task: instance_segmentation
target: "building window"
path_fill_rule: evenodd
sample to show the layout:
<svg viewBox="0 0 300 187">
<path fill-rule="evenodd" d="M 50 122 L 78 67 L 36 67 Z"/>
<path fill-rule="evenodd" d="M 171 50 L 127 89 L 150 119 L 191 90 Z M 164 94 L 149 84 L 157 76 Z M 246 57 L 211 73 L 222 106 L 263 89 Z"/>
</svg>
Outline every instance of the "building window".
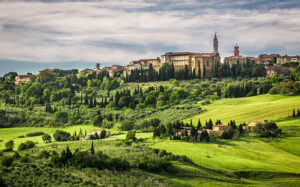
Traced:
<svg viewBox="0 0 300 187">
<path fill-rule="evenodd" d="M 209 61 L 207 61 L 207 66 L 209 66 Z"/>
</svg>

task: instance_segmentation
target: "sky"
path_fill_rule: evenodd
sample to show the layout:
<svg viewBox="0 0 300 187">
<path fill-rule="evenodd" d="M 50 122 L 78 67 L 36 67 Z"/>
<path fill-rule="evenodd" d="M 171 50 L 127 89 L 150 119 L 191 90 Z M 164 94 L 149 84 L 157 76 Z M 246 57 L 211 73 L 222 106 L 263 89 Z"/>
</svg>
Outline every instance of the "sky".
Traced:
<svg viewBox="0 0 300 187">
<path fill-rule="evenodd" d="M 167 52 L 187 51 L 192 52 L 211 52 L 214 33 L 217 32 L 219 43 L 219 51 L 222 58 L 233 55 L 233 48 L 236 43 L 240 46 L 240 54 L 248 56 L 257 56 L 263 53 L 275 53 L 293 55 L 300 55 L 300 0 L 294 0 L 209 0 L 92 0 L 88 1 L 72 0 L 25 0 L 21 1 L 9 0 L 0 0 L 0 76 L 14 70 L 20 74 L 30 72 L 35 73 L 39 70 L 49 68 L 74 69 L 93 68 L 98 61 L 103 66 L 116 64 L 125 65 L 134 60 L 158 57 Z"/>
</svg>

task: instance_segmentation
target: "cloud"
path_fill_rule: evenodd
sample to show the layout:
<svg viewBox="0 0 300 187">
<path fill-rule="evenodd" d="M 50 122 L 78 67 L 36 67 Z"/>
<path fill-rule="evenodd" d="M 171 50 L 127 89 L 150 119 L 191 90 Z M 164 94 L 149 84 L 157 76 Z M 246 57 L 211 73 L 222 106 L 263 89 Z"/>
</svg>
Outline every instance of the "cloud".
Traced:
<svg viewBox="0 0 300 187">
<path fill-rule="evenodd" d="M 184 51 L 207 52 L 212 51 L 212 40 L 214 32 L 217 31 L 220 43 L 220 52 L 222 57 L 231 55 L 234 45 L 238 42 L 242 54 L 254 56 L 263 53 L 278 53 L 299 54 L 300 34 L 300 5 L 295 1 L 268 1 L 264 0 L 240 1 L 226 0 L 222 1 L 170 0 L 164 1 L 160 0 L 106 1 L 51 1 L 18 1 L 14 2 L 0 1 L 0 58 L 4 59 L 42 63 L 75 61 L 82 62 L 102 62 L 114 64 L 126 64 L 130 61 L 142 58 L 155 58 L 166 52 L 173 51 Z"/>
</svg>

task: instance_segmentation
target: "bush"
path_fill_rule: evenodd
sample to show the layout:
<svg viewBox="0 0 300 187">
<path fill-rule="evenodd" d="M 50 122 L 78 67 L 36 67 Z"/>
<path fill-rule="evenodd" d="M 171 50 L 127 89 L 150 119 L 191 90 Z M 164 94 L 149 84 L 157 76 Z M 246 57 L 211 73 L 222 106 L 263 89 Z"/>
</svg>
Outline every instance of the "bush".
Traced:
<svg viewBox="0 0 300 187">
<path fill-rule="evenodd" d="M 45 133 L 42 137 L 43 141 L 46 143 L 51 143 L 51 139 L 52 139 L 50 135 L 46 134 Z"/>
<path fill-rule="evenodd" d="M 93 120 L 93 125 L 96 126 L 101 126 L 103 119 L 104 118 L 100 115 L 99 115 L 95 116 L 95 118 Z"/>
<path fill-rule="evenodd" d="M 65 111 L 59 111 L 55 113 L 54 116 L 55 120 L 60 122 L 63 123 L 67 123 L 68 121 L 68 113 Z"/>
<path fill-rule="evenodd" d="M 44 132 L 34 132 L 32 133 L 27 133 L 26 136 L 29 137 L 39 136 L 44 135 Z"/>
<path fill-rule="evenodd" d="M 5 143 L 5 149 L 6 147 L 5 151 L 12 151 L 14 146 L 14 141 L 12 140 L 9 141 Z"/>
<path fill-rule="evenodd" d="M 14 160 L 13 157 L 7 156 L 3 156 L 1 159 L 1 165 L 5 167 L 7 167 L 11 166 Z"/>
<path fill-rule="evenodd" d="M 54 134 L 53 135 L 54 139 L 57 141 L 67 141 L 71 135 L 69 135 L 71 134 L 65 131 L 60 130 L 56 130 Z"/>
<path fill-rule="evenodd" d="M 18 150 L 24 150 L 32 148 L 35 146 L 35 143 L 31 141 L 26 141 L 25 143 L 21 143 L 18 148 Z"/>
<path fill-rule="evenodd" d="M 122 122 L 119 128 L 121 129 L 119 130 L 127 131 L 132 130 L 134 127 L 134 122 L 130 121 L 124 121 L 126 122 Z"/>
</svg>

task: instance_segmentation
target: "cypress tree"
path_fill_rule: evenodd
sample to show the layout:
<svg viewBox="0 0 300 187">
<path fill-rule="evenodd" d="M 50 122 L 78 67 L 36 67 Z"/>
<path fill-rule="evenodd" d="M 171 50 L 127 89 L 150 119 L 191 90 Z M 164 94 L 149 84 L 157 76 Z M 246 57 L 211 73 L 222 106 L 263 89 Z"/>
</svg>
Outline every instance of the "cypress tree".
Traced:
<svg viewBox="0 0 300 187">
<path fill-rule="evenodd" d="M 86 92 L 84 104 L 87 105 L 88 105 L 88 94 Z"/>
<path fill-rule="evenodd" d="M 201 130 L 200 129 L 202 125 L 200 120 L 199 118 L 197 126 L 197 130 Z"/>
<path fill-rule="evenodd" d="M 91 154 L 95 155 L 93 154 L 95 154 L 94 145 L 93 147 L 93 142 L 92 140 L 91 149 Z"/>
<path fill-rule="evenodd" d="M 296 109 L 293 109 L 293 113 L 292 117 L 296 117 L 295 110 Z"/>
</svg>

